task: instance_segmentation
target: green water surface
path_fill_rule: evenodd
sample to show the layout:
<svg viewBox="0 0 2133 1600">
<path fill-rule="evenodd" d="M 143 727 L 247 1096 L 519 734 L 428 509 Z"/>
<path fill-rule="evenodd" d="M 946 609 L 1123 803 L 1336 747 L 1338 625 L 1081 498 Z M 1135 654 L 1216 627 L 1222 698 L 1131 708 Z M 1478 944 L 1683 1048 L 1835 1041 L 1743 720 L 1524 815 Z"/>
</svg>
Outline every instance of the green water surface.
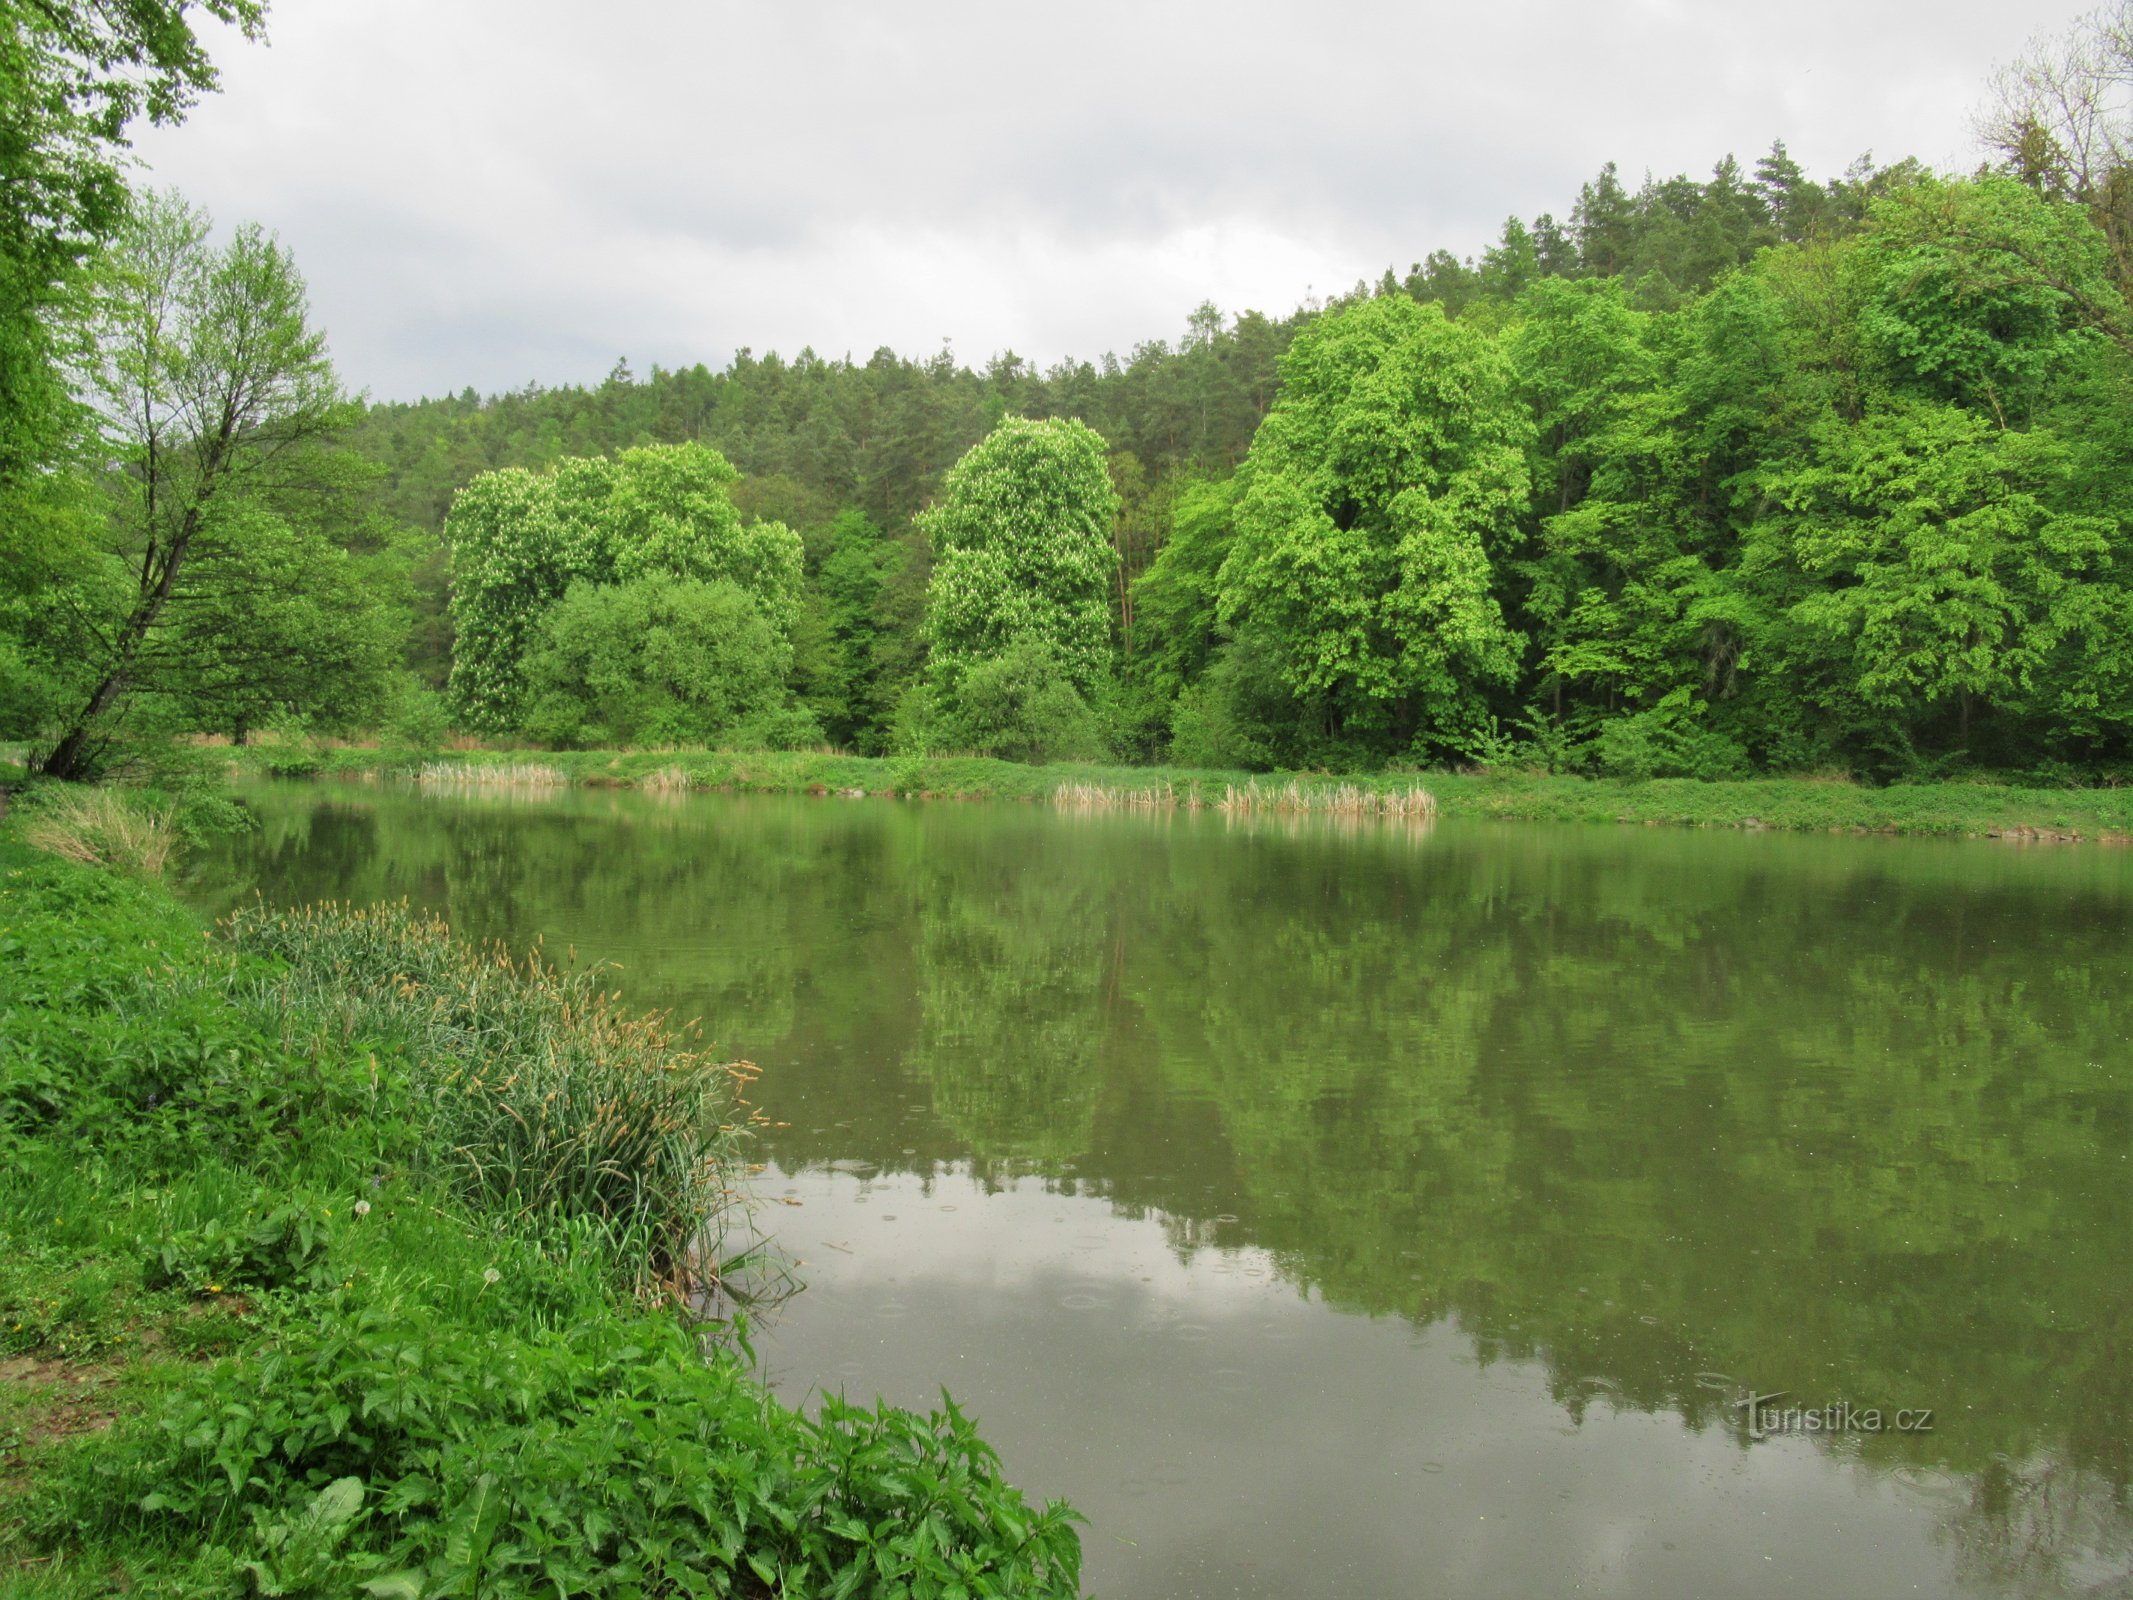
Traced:
<svg viewBox="0 0 2133 1600">
<path fill-rule="evenodd" d="M 2006 1594 L 2133 1593 L 2133 1061 L 2133 852 L 1914 841 L 1513 825 L 1234 826 L 1215 816 L 1077 816 L 1032 807 L 585 792 L 449 800 L 381 787 L 261 785 L 245 791 L 262 827 L 209 866 L 202 899 L 415 899 L 469 934 L 617 963 L 629 998 L 701 1018 L 722 1050 L 760 1063 L 762 1224 L 808 1282 L 757 1340 L 772 1380 L 793 1400 L 824 1389 L 926 1405 L 944 1385 L 979 1418 L 1021 1485 L 1084 1510 L 1090 1591 L 1108 1596 Z M 1745 1396 L 1854 1423 L 1842 1432 L 1750 1429 Z"/>
</svg>

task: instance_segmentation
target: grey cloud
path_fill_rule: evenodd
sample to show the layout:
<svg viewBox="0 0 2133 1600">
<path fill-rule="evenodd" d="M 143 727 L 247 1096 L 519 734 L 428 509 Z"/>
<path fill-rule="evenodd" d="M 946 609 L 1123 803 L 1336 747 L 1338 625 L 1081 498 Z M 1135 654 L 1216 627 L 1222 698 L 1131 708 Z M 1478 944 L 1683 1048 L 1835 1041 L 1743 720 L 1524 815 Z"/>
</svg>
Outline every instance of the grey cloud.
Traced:
<svg viewBox="0 0 2133 1600">
<path fill-rule="evenodd" d="M 1472 253 L 1513 213 L 1567 212 L 1580 183 L 1613 158 L 1629 180 L 1756 156 L 1778 135 L 1812 171 L 1833 172 L 1865 149 L 1946 163 L 1970 160 L 1965 118 L 1994 62 L 2078 8 L 2062 0 L 2018 18 L 1986 0 L 1891 4 L 1516 0 L 1497 6 L 1211 3 L 1061 7 L 698 4 L 649 0 L 590 8 L 554 0 L 277 0 L 268 51 L 221 42 L 226 87 L 183 127 L 142 139 L 155 171 L 229 219 L 259 217 L 295 247 L 347 375 L 383 396 L 596 378 L 619 350 L 646 362 L 722 361 L 734 347 L 929 351 L 944 334 L 974 360 L 1006 345 L 1038 359 L 1094 354 L 1172 332 L 1201 297 L 1277 311 L 1442 247 Z"/>
</svg>

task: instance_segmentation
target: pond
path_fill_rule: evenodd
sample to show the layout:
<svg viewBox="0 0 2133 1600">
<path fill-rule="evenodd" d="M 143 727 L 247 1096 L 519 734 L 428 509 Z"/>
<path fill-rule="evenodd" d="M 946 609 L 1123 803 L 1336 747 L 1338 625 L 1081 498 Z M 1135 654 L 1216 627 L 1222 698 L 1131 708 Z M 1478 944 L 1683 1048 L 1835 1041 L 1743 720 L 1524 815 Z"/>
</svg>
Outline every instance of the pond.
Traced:
<svg viewBox="0 0 2133 1600">
<path fill-rule="evenodd" d="M 245 791 L 262 827 L 213 862 L 203 900 L 414 899 L 468 934 L 616 963 L 631 1000 L 701 1018 L 722 1052 L 761 1064 L 760 1216 L 807 1284 L 756 1332 L 768 1377 L 793 1402 L 827 1390 L 927 1407 L 944 1387 L 980 1421 L 1021 1487 L 1084 1511 L 1087 1588 L 1115 1600 L 1300 1593 L 1656 1596 L 2126 1593 L 2133 1585 L 2133 1061 L 2133 854 L 2108 849 L 1519 825 L 1232 825 L 1219 816 L 1084 816 L 1029 807 L 593 792 L 444 799 L 383 787 L 261 785 Z"/>
</svg>

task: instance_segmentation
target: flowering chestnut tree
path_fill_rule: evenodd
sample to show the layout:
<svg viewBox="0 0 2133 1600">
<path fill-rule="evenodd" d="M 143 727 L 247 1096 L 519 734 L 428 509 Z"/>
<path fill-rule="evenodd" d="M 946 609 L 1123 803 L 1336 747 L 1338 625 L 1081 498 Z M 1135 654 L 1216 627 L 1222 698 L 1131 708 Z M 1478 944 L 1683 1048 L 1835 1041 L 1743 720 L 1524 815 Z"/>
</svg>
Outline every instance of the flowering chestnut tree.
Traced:
<svg viewBox="0 0 2133 1600">
<path fill-rule="evenodd" d="M 1116 558 L 1109 536 L 1120 505 L 1110 479 L 1103 437 L 1079 421 L 1007 419 L 948 472 L 939 501 L 917 518 L 936 552 L 927 610 L 932 688 L 944 706 L 953 706 L 969 668 L 1034 643 L 1050 653 L 1078 692 L 1091 697 L 1107 673 L 1110 653 L 1108 588 Z"/>
</svg>

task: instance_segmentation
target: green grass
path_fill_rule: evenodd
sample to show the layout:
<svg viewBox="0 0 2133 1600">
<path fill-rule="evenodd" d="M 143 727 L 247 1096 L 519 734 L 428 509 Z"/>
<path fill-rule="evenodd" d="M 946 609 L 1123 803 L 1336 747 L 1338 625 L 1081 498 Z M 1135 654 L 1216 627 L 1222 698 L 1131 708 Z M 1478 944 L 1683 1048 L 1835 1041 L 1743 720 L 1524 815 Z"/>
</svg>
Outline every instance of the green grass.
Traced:
<svg viewBox="0 0 2133 1600">
<path fill-rule="evenodd" d="M 1074 795 L 1102 789 L 1127 797 L 1162 793 L 1174 804 L 1213 806 L 1250 784 L 1267 793 L 1294 784 L 1307 795 L 1329 796 L 1341 789 L 1391 797 L 1424 788 L 1442 817 L 2113 841 L 2133 841 L 2133 789 L 2030 788 L 1982 780 L 1869 786 L 1823 778 L 1772 778 L 1727 782 L 1658 779 L 1638 782 L 1519 773 L 1270 774 L 1086 765 L 1029 766 L 977 757 L 869 758 L 820 753 L 616 752 L 542 752 L 537 763 L 575 784 L 762 792 L 1072 803 Z M 531 759 L 523 752 L 396 752 L 344 749 L 312 752 L 231 751 L 240 770 L 296 776 L 407 778 L 426 766 L 464 768 L 470 778 L 494 768 L 499 784 Z"/>
<path fill-rule="evenodd" d="M 37 854 L 0 829 L 0 1595 L 147 1594 L 520 1595 L 1072 1594 L 1080 1555 L 1070 1511 L 1027 1506 L 966 1417 L 825 1405 L 813 1418 L 781 1406 L 754 1378 L 739 1326 L 723 1337 L 677 1289 L 701 1289 L 703 1223 L 722 1206 L 747 1119 L 742 1082 L 655 1018 L 631 1017 L 586 976 L 463 946 L 405 910 L 249 912 L 211 933 L 151 883 Z"/>
</svg>

